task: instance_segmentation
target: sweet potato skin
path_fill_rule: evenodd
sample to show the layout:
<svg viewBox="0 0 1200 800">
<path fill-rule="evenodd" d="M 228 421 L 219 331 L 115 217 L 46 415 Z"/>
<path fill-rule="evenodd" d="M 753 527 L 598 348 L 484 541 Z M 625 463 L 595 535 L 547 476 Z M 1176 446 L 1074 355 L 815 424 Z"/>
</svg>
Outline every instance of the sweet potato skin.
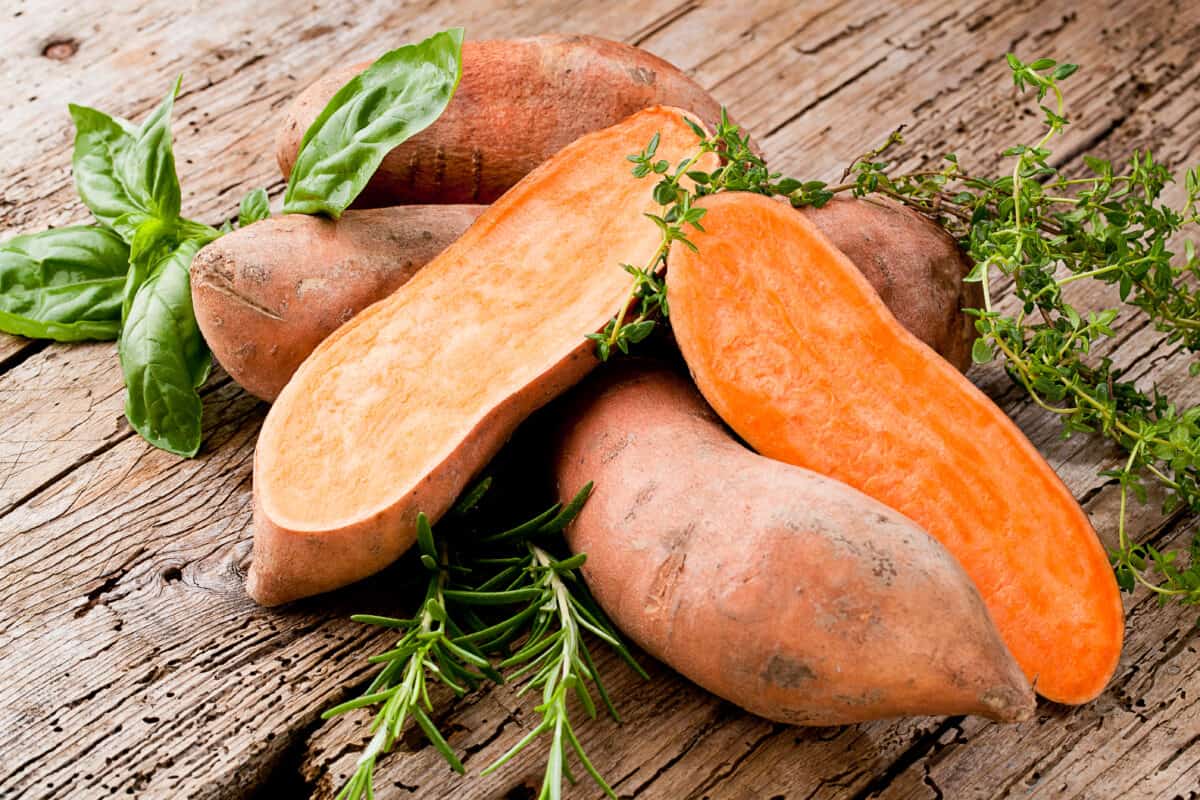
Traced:
<svg viewBox="0 0 1200 800">
<path fill-rule="evenodd" d="M 963 373 L 971 366 L 971 347 L 977 336 L 974 320 L 962 309 L 983 307 L 981 283 L 963 281 L 972 264 L 947 231 L 916 211 L 892 202 L 837 197 L 821 208 L 806 207 L 802 212 L 823 234 L 857 266 L 901 324 Z"/>
<path fill-rule="evenodd" d="M 217 360 L 232 377 L 252 395 L 272 402 L 303 360 L 338 327 L 367 306 L 395 291 L 467 229 L 485 207 L 468 205 L 442 205 L 348 211 L 337 221 L 306 215 L 286 215 L 263 220 L 218 239 L 198 252 L 190 270 L 193 304 L 199 325 Z"/>
<path fill-rule="evenodd" d="M 705 231 L 690 237 L 700 251 L 672 250 L 668 294 L 675 337 L 698 387 L 723 420 L 754 449 L 766 456 L 813 470 L 849 484 L 913 519 L 955 555 L 979 588 L 1008 647 L 1042 696 L 1063 703 L 1084 703 L 1101 693 L 1118 664 L 1124 629 L 1122 601 L 1108 559 L 1086 515 L 1061 480 L 1009 418 L 977 388 L 900 326 L 850 261 L 803 216 L 762 197 L 732 193 L 703 198 Z"/>
<path fill-rule="evenodd" d="M 688 380 L 659 367 L 625 364 L 595 375 L 569 397 L 556 458 L 556 481 L 564 499 L 589 479 L 595 482 L 594 492 L 566 534 L 573 552 L 588 554 L 583 570 L 590 589 L 617 626 L 647 651 L 708 690 L 756 714 L 790 724 L 835 725 L 906 714 L 980 714 L 1008 722 L 1028 718 L 1034 708 L 1033 692 L 1000 638 L 975 587 L 951 555 L 908 519 L 849 487 L 816 474 L 759 456 L 733 440 Z"/>
<path fill-rule="evenodd" d="M 356 203 L 360 207 L 413 203 L 490 203 L 538 165 L 581 135 L 613 125 L 639 110 L 657 105 L 676 106 L 712 125 L 720 118 L 720 104 L 676 67 L 638 48 L 596 37 L 580 35 L 545 35 L 521 39 L 468 41 L 463 44 L 463 72 L 457 93 L 436 123 L 390 152 Z M 276 139 L 276 156 L 283 175 L 288 177 L 307 129 L 336 91 L 369 64 L 361 63 L 326 74 L 292 101 Z"/>
<path fill-rule="evenodd" d="M 384 568 L 412 545 L 419 511 L 435 522 L 526 417 L 583 377 L 597 362 L 587 334 L 601 329 L 629 293 L 630 280 L 619 264 L 645 262 L 658 248 L 659 232 L 643 224 L 643 213 L 655 208 L 644 184 L 631 176 L 623 156 L 659 132 L 661 156 L 675 162 L 690 154 L 696 139 L 681 110 L 657 106 L 578 140 L 535 170 L 486 211 L 464 235 L 396 292 L 364 310 L 322 343 L 302 365 L 269 411 L 254 456 L 254 555 L 246 586 L 260 604 L 274 605 L 343 586 Z M 716 159 L 704 158 L 701 169 L 714 169 Z"/>
</svg>

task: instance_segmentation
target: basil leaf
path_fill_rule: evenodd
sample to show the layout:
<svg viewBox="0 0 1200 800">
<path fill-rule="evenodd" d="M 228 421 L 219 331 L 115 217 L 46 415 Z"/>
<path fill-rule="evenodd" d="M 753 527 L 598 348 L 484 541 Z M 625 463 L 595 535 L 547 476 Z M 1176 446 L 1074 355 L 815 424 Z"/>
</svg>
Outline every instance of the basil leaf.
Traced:
<svg viewBox="0 0 1200 800">
<path fill-rule="evenodd" d="M 340 89 L 306 131 L 286 191 L 283 211 L 287 213 L 326 214 L 336 219 L 357 197 L 388 152 L 435 121 L 450 102 L 461 76 L 462 28 L 455 28 L 436 34 L 420 43 L 390 51 Z"/>
<path fill-rule="evenodd" d="M 266 218 L 270 217 L 269 200 L 266 190 L 261 187 L 248 193 L 241 202 L 239 209 L 238 223 L 239 227 L 243 227 Z"/>
<path fill-rule="evenodd" d="M 18 236 L 0 246 L 0 330 L 23 336 L 67 341 L 116 339 L 120 328 L 121 299 L 130 250 L 114 232 L 98 227 L 76 226 L 49 230 L 38 234 Z"/>
<path fill-rule="evenodd" d="M 180 215 L 181 196 L 171 144 L 170 117 L 180 83 L 177 79 L 167 97 L 139 128 L 126 121 L 83 106 L 69 106 L 76 130 L 73 158 L 73 171 L 77 190 L 81 198 L 101 223 L 114 229 L 130 244 L 139 225 L 152 216 L 172 220 Z"/>
<path fill-rule="evenodd" d="M 135 208 L 122 179 L 117 174 L 117 162 L 133 145 L 137 129 L 128 122 L 88 107 L 71 104 L 69 110 L 76 129 L 72 165 L 75 184 L 80 198 L 102 224 L 117 229 L 117 220 Z"/>
<path fill-rule="evenodd" d="M 193 457 L 200 447 L 202 403 L 197 390 L 206 379 L 211 368 L 211 358 L 194 316 L 189 283 L 189 270 L 193 257 L 203 245 L 203 240 L 187 239 L 171 250 L 155 264 L 133 298 L 120 339 L 119 353 L 127 391 L 125 409 L 126 417 L 138 433 L 157 447 L 182 456 Z"/>
<path fill-rule="evenodd" d="M 165 219 L 178 218 L 181 208 L 181 191 L 175 167 L 170 126 L 174 100 L 182 83 L 179 76 L 162 102 L 143 123 L 132 146 L 122 151 L 117 162 L 118 169 L 131 198 L 138 208 L 154 216 Z"/>
<path fill-rule="evenodd" d="M 153 217 L 147 217 L 134 228 L 134 232 L 130 240 L 129 265 L 123 289 L 121 320 L 127 319 L 134 298 L 156 265 L 170 254 L 177 244 L 177 229 L 175 225 Z"/>
</svg>

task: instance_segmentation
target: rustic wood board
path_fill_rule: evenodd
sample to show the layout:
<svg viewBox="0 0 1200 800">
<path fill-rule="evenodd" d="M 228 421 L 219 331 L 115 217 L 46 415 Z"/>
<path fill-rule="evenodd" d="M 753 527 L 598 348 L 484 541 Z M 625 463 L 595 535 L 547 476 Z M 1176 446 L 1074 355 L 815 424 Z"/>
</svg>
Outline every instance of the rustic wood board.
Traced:
<svg viewBox="0 0 1200 800">
<path fill-rule="evenodd" d="M 597 33 L 639 44 L 692 72 L 749 127 L 780 170 L 812 177 L 835 177 L 845 162 L 905 122 L 912 152 L 935 155 L 951 148 L 981 170 L 996 166 L 995 150 L 1032 132 L 1037 124 L 1004 83 L 1003 52 L 1057 56 L 1085 64 L 1070 90 L 1074 123 L 1059 152 L 1069 166 L 1085 151 L 1112 157 L 1147 145 L 1175 166 L 1200 160 L 1200 4 L 1183 1 L 905 3 L 633 0 L 599 3 L 365 2 L 257 3 L 251 13 L 229 0 L 181 6 L 163 1 L 68 6 L 17 0 L 0 12 L 0 75 L 10 90 L 0 101 L 0 237 L 87 219 L 70 186 L 68 100 L 139 118 L 154 106 L 174 74 L 185 74 L 174 126 L 186 213 L 211 222 L 229 217 L 246 189 L 281 186 L 271 156 L 272 121 L 284 103 L 328 66 L 360 59 L 450 24 L 464 24 L 474 38 L 560 31 Z M 241 591 L 249 543 L 250 464 L 264 409 L 217 371 L 206 388 L 205 446 L 193 462 L 155 451 L 133 435 L 121 417 L 121 384 L 112 344 L 61 346 L 0 337 L 0 728 L 0 797 L 330 797 L 353 764 L 364 738 L 365 714 L 321 724 L 318 712 L 357 690 L 369 674 L 362 659 L 387 639 L 346 620 L 352 611 L 400 612 L 408 596 L 403 572 L 392 571 L 357 587 L 277 612 L 255 608 Z M 582 727 L 590 753 L 624 798 L 1200 797 L 1200 673 L 1195 610 L 1165 608 L 1140 595 L 1129 599 L 1128 641 L 1117 677 L 1099 701 L 1077 710 L 1043 703 L 1035 720 L 1011 728 L 963 718 L 910 720 L 825 729 L 794 729 L 753 718 L 650 663 L 653 682 L 642 682 L 609 657 L 602 661 L 626 720 L 619 726 L 603 719 Z M 995 368 L 971 376 L 1010 413 L 1062 474 L 1104 535 L 1112 535 L 1116 492 L 1095 474 L 1117 461 L 1114 450 L 1081 437 L 1062 442 L 1052 421 L 1024 402 Z M 485 779 L 460 780 L 415 736 L 379 770 L 380 797 L 532 798 L 539 771 L 536 752 Z M 502 688 L 457 701 L 441 722 L 474 773 L 518 739 L 530 723 L 529 703 Z M 1187 378 L 1187 358 L 1133 323 L 1108 353 L 1146 384 L 1157 382 L 1184 401 L 1200 402 L 1200 386 Z M 1145 508 L 1132 519 L 1134 533 L 1157 544 L 1186 542 L 1197 520 Z M 1102 307 L 1110 298 L 1091 290 L 1080 301 Z M 570 796 L 599 796 L 583 783 Z"/>
</svg>

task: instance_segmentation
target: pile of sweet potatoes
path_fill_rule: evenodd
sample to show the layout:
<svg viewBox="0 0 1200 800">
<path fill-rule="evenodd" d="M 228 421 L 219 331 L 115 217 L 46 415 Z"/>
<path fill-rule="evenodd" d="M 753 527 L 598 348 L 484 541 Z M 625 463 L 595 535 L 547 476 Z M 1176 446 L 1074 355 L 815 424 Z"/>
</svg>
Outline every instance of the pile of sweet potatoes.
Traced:
<svg viewBox="0 0 1200 800">
<path fill-rule="evenodd" d="M 961 374 L 969 364 L 979 290 L 956 243 L 932 221 L 901 207 L 848 199 L 801 211 L 759 195 L 731 192 L 704 198 L 704 229 L 668 253 L 666 281 L 674 345 L 692 380 L 661 364 L 600 365 L 591 339 L 626 301 L 632 283 L 620 264 L 645 264 L 660 245 L 660 232 L 644 218 L 659 207 L 625 160 L 655 138 L 658 156 L 674 165 L 694 154 L 694 126 L 720 118 L 720 104 L 677 69 L 634 48 L 588 37 L 541 37 L 518 41 L 465 43 L 460 89 L 440 119 L 387 156 L 359 205 L 336 221 L 291 215 L 258 222 L 208 245 L 191 266 L 196 318 L 219 361 L 250 393 L 274 402 L 259 438 L 254 470 L 254 557 L 247 588 L 268 606 L 327 591 L 373 574 L 397 559 L 415 540 L 418 514 L 439 518 L 523 421 L 577 384 L 570 398 L 547 410 L 555 421 L 552 462 L 564 493 L 592 480 L 596 490 L 566 535 L 601 606 L 635 642 L 697 683 L 757 714 L 796 724 L 825 725 L 900 714 L 980 714 L 1012 722 L 1032 714 L 1033 693 L 1078 704 L 1098 695 L 1115 669 L 1123 633 L 1122 608 L 1107 560 L 1085 515 L 1049 466 L 1007 417 Z M 278 161 L 287 174 L 310 122 L 342 83 L 362 67 L 332 73 L 296 99 L 278 138 Z M 711 171 L 720 157 L 708 152 L 693 167 Z"/>
</svg>

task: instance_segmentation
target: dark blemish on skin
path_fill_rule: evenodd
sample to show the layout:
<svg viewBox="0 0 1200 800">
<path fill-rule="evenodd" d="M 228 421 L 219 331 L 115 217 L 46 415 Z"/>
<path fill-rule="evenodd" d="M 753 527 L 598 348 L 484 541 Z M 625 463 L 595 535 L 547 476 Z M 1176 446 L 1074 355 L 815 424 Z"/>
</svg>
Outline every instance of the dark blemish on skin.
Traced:
<svg viewBox="0 0 1200 800">
<path fill-rule="evenodd" d="M 627 70 L 629 75 L 635 83 L 643 85 L 653 85 L 656 79 L 656 75 L 654 71 L 643 67 L 634 67 Z"/>
<path fill-rule="evenodd" d="M 78 50 L 78 42 L 72 38 L 50 40 L 42 49 L 42 55 L 47 58 L 58 61 L 65 61 L 72 57 Z"/>
<path fill-rule="evenodd" d="M 805 664 L 777 654 L 772 656 L 765 669 L 763 675 L 764 680 L 771 684 L 786 688 L 795 688 L 807 681 L 815 680 L 817 676 L 813 670 Z"/>
</svg>

